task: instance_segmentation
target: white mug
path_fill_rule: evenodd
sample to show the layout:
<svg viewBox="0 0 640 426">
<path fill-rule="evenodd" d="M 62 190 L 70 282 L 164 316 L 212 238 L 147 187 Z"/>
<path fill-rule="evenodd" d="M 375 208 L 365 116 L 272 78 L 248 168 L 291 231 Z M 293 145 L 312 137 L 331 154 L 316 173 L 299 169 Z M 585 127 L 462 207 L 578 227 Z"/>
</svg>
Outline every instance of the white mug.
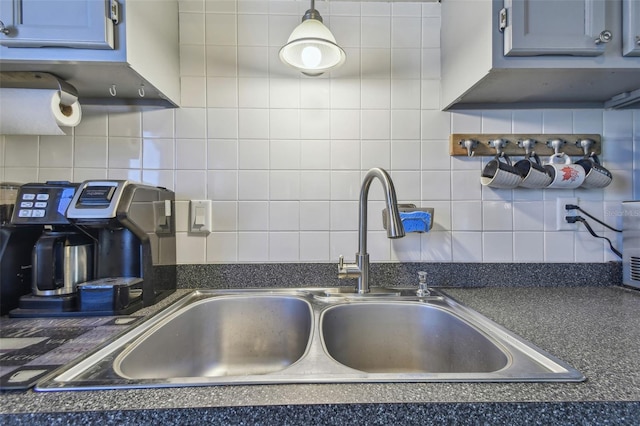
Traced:
<svg viewBox="0 0 640 426">
<path fill-rule="evenodd" d="M 585 181 L 585 171 L 583 167 L 577 164 L 572 164 L 571 158 L 567 155 L 563 153 L 559 153 L 551 156 L 548 164 L 544 166 L 547 170 L 552 178 L 551 182 L 546 188 L 561 189 L 571 189 L 579 187 Z M 560 159 L 563 157 L 565 158 L 564 163 L 555 163 L 556 159 Z"/>
</svg>

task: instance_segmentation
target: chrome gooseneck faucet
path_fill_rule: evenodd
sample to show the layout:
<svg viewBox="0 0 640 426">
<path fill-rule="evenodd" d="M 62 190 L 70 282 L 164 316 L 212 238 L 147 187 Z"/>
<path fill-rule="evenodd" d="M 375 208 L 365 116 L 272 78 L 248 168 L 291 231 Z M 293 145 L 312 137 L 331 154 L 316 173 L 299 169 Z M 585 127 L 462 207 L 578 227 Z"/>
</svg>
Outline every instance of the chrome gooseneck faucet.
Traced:
<svg viewBox="0 0 640 426">
<path fill-rule="evenodd" d="M 371 168 L 364 177 L 360 193 L 359 206 L 359 245 L 355 263 L 345 263 L 342 254 L 339 259 L 338 272 L 339 278 L 358 278 L 356 290 L 360 294 L 370 293 L 369 282 L 369 255 L 367 252 L 367 210 L 368 194 L 370 186 L 374 178 L 378 178 L 383 186 L 387 211 L 389 214 L 389 219 L 387 222 L 387 238 L 400 238 L 405 236 L 404 230 L 397 205 L 397 199 L 395 189 L 391 178 L 387 172 L 380 168 Z"/>
</svg>

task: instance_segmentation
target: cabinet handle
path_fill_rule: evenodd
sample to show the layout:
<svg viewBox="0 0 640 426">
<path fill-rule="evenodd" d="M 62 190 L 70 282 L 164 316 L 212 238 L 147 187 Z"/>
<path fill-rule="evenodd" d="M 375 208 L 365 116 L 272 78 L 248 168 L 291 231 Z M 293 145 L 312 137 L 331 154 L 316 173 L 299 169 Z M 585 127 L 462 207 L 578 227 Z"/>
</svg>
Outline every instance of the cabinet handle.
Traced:
<svg viewBox="0 0 640 426">
<path fill-rule="evenodd" d="M 640 46 L 640 35 L 638 36 L 636 36 L 636 45 L 639 46 Z"/>
<path fill-rule="evenodd" d="M 603 30 L 599 35 L 597 39 L 595 39 L 595 44 L 598 45 L 603 43 L 607 43 L 612 40 L 613 36 L 610 30 Z"/>
<path fill-rule="evenodd" d="M 5 35 L 9 35 L 10 33 L 11 32 L 9 28 L 5 27 L 4 23 L 1 20 L 0 23 L 0 33 L 1 33 Z"/>
</svg>

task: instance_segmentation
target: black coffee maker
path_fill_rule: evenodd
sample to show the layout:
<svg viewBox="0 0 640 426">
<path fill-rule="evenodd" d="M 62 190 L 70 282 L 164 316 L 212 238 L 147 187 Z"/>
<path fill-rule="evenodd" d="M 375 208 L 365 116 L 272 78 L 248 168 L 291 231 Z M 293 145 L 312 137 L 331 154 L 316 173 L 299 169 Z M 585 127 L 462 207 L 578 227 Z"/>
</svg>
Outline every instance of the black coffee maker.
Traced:
<svg viewBox="0 0 640 426">
<path fill-rule="evenodd" d="M 11 317 L 72 316 L 104 316 L 129 314 L 145 306 L 150 306 L 176 290 L 176 262 L 174 204 L 174 193 L 168 189 L 119 180 L 91 180 L 78 184 L 62 183 L 32 184 L 22 186 L 17 200 L 26 200 L 24 205 L 16 205 L 11 222 L 17 226 L 33 227 L 37 224 L 44 226 L 32 247 L 32 265 L 31 294 L 20 296 L 18 308 L 10 311 Z"/>
<path fill-rule="evenodd" d="M 39 224 L 28 226 L 17 226 L 11 223 L 11 219 L 16 203 L 21 184 L 5 182 L 0 184 L 0 315 L 5 315 L 11 310 L 17 308 L 20 296 L 30 293 L 32 277 L 32 251 L 33 247 L 43 231 L 44 226 Z"/>
<path fill-rule="evenodd" d="M 94 242 L 91 235 L 72 225 L 67 219 L 65 213 L 79 184 L 65 181 L 51 181 L 44 183 L 31 183 L 22 185 L 17 193 L 15 206 L 12 215 L 11 224 L 14 229 L 30 233 L 30 238 L 23 242 L 25 247 L 21 255 L 24 263 L 29 253 L 30 278 L 25 280 L 16 308 L 9 312 L 13 317 L 15 312 L 26 316 L 42 316 L 76 310 L 77 302 L 76 287 L 78 283 L 86 281 L 93 277 L 93 250 Z"/>
</svg>

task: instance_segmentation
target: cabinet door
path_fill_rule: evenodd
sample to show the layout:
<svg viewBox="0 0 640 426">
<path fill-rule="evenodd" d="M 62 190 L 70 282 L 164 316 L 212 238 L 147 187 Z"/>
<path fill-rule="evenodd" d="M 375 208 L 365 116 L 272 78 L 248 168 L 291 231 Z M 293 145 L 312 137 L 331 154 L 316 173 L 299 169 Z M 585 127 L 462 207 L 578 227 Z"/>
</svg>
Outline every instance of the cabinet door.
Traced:
<svg viewBox="0 0 640 426">
<path fill-rule="evenodd" d="M 507 16 L 507 25 L 504 31 L 504 55 L 511 56 L 561 55 L 586 56 L 597 56 L 603 53 L 606 42 L 596 42 L 600 35 L 605 30 L 606 6 L 605 0 L 504 0 Z"/>
<path fill-rule="evenodd" d="M 623 56 L 640 56 L 640 0 L 623 0 Z"/>
<path fill-rule="evenodd" d="M 114 30 L 109 11 L 109 0 L 62 0 L 58 1 L 42 0 L 0 0 L 0 19 L 4 24 L 8 34 L 0 34 L 0 44 L 9 47 L 65 47 L 95 49 L 114 49 Z"/>
</svg>

